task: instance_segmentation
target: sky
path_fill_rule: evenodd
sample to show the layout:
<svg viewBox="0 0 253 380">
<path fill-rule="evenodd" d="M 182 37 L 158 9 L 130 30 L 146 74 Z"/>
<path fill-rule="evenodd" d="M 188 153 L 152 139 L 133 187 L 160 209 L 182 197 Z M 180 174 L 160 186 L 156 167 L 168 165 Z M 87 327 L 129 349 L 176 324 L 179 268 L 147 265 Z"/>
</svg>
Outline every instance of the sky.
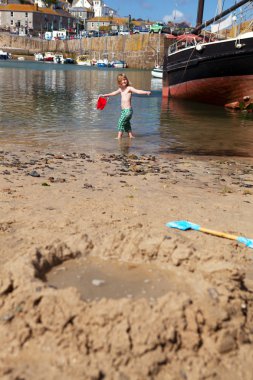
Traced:
<svg viewBox="0 0 253 380">
<path fill-rule="evenodd" d="M 166 22 L 171 21 L 178 22 L 185 21 L 190 22 L 193 27 L 196 23 L 197 14 L 198 0 L 129 0 L 125 1 L 119 0 L 104 0 L 105 4 L 117 11 L 118 15 L 123 17 L 126 16 L 131 15 L 131 17 L 136 19 L 141 18 L 145 20 Z M 216 15 L 217 7 L 217 0 L 205 0 L 204 21 L 208 20 Z M 224 0 L 221 2 L 225 4 L 224 10 L 235 4 L 237 0 Z"/>
</svg>

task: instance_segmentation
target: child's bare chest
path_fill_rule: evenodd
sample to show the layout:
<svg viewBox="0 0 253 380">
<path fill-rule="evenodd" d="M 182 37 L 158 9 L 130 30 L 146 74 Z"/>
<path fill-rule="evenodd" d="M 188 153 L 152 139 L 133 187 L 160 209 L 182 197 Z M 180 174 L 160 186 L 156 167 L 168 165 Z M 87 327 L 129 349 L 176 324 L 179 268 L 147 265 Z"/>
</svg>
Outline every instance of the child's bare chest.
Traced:
<svg viewBox="0 0 253 380">
<path fill-rule="evenodd" d="M 129 91 L 123 91 L 121 92 L 122 98 L 128 100 L 126 99 L 130 99 L 131 95 L 131 92 Z"/>
</svg>

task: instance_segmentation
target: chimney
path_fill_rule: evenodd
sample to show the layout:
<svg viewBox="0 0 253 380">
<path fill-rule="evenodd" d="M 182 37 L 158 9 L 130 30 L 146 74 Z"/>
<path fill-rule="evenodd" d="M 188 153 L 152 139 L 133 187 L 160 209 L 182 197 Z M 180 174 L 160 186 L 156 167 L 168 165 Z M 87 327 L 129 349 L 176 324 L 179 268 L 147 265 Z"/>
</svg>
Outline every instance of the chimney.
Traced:
<svg viewBox="0 0 253 380">
<path fill-rule="evenodd" d="M 38 11 L 38 3 L 34 3 L 34 7 L 35 11 Z"/>
</svg>

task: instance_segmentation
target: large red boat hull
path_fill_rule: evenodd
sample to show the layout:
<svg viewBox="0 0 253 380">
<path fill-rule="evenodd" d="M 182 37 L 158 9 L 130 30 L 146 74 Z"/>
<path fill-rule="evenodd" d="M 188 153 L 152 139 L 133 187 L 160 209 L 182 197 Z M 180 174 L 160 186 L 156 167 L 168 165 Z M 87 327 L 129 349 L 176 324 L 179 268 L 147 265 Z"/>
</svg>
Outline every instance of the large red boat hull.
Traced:
<svg viewBox="0 0 253 380">
<path fill-rule="evenodd" d="M 202 102 L 224 106 L 225 104 L 237 101 L 240 101 L 246 96 L 250 97 L 253 102 L 253 75 L 247 75 L 243 76 L 234 76 L 202 79 L 194 80 L 170 86 L 163 86 L 163 96 L 179 99 L 183 99 Z"/>
<path fill-rule="evenodd" d="M 246 96 L 251 98 L 253 103 L 253 33 L 251 32 L 243 35 L 239 38 L 204 43 L 190 46 L 170 52 L 165 58 L 164 63 L 163 90 L 163 96 L 171 97 L 181 99 L 185 99 L 224 106 L 225 104 L 240 101 Z"/>
</svg>

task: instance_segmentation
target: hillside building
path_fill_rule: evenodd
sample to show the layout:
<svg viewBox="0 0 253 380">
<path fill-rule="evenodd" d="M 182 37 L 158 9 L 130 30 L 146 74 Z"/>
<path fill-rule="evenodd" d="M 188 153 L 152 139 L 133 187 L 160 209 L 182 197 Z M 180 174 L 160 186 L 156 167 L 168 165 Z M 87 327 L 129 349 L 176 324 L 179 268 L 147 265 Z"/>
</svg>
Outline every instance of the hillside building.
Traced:
<svg viewBox="0 0 253 380">
<path fill-rule="evenodd" d="M 9 4 L 5 5 L 0 5 L 0 29 L 23 35 L 30 34 L 35 35 L 42 34 L 46 31 L 65 29 L 69 30 L 78 28 L 79 21 L 67 11 L 63 9 L 56 9 L 43 7 L 39 7 L 38 4 Z"/>
<path fill-rule="evenodd" d="M 107 6 L 103 1 L 104 0 L 74 0 L 72 5 L 69 9 L 69 11 L 74 17 L 79 18 L 83 25 L 86 30 L 90 30 L 87 26 L 89 20 L 95 17 L 110 17 L 117 16 L 117 11 Z"/>
<path fill-rule="evenodd" d="M 97 17 L 112 17 L 117 15 L 117 12 L 113 9 L 109 7 L 101 0 L 74 0 L 71 7 L 70 6 L 67 0 L 63 0 L 57 4 L 58 8 L 54 6 L 48 7 L 43 0 L 31 0 L 31 4 L 21 4 L 16 0 L 0 0 L 0 29 L 23 35 L 24 34 L 42 34 L 46 31 L 65 29 L 78 31 L 86 27 L 87 20 Z M 59 3 L 61 8 L 59 10 Z"/>
</svg>

